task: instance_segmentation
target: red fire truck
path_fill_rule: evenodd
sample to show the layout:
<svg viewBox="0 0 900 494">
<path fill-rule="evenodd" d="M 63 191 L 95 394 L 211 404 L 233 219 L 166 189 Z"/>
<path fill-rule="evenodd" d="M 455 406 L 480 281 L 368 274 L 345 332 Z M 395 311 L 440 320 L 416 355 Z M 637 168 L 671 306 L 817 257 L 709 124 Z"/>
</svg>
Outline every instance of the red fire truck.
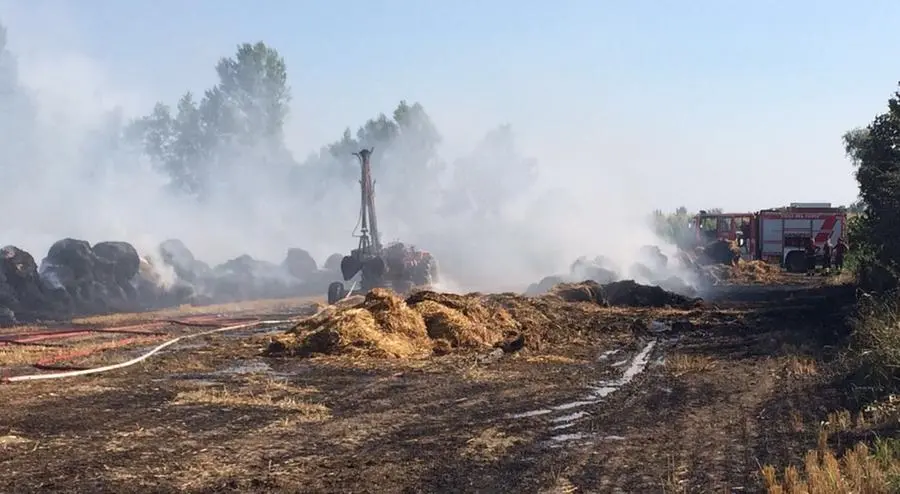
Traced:
<svg viewBox="0 0 900 494">
<path fill-rule="evenodd" d="M 761 260 L 779 264 L 792 273 L 806 270 L 805 246 L 808 239 L 812 238 L 821 253 L 822 247 L 829 238 L 833 246 L 844 235 L 846 226 L 846 213 L 840 208 L 835 208 L 829 203 L 793 203 L 788 207 L 768 209 L 753 213 L 708 213 L 702 210 L 690 223 L 699 246 L 720 239 L 739 242 L 743 258 L 749 260 Z"/>
</svg>

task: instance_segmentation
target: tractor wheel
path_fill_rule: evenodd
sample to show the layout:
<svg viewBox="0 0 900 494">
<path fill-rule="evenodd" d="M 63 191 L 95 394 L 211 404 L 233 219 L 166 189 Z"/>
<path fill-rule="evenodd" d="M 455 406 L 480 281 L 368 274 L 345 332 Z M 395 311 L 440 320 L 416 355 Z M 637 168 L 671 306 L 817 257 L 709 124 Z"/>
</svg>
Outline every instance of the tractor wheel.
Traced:
<svg viewBox="0 0 900 494">
<path fill-rule="evenodd" d="M 327 301 L 329 305 L 337 302 L 343 299 L 348 294 L 342 282 L 334 282 L 329 285 L 327 295 Z"/>
</svg>

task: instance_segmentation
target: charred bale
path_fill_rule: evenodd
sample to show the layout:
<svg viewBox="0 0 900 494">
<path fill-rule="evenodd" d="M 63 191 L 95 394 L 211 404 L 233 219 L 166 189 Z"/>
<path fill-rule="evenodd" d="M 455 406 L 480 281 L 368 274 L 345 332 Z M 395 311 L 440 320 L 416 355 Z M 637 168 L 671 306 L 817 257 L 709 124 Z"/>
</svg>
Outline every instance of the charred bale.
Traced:
<svg viewBox="0 0 900 494">
<path fill-rule="evenodd" d="M 610 306 L 651 307 L 694 307 L 702 300 L 670 292 L 658 286 L 641 285 L 630 279 L 602 285 L 603 296 Z"/>
<path fill-rule="evenodd" d="M 212 271 L 210 267 L 205 263 L 196 259 L 193 254 L 180 239 L 170 239 L 161 243 L 158 248 L 159 253 L 164 263 L 173 268 L 177 277 L 187 282 L 192 284 L 200 282 L 203 278 L 208 277 Z"/>
<path fill-rule="evenodd" d="M 590 280 L 577 283 L 562 283 L 555 286 L 549 293 L 567 302 L 582 302 L 595 303 L 603 306 L 608 305 L 603 287 L 595 281 Z"/>
<path fill-rule="evenodd" d="M 538 283 L 533 283 L 526 289 L 525 294 L 529 296 L 536 296 L 548 293 L 553 287 L 566 281 L 562 276 L 547 276 L 539 281 Z"/>
<path fill-rule="evenodd" d="M 82 314 L 129 311 L 140 309 L 136 293 L 130 282 L 139 269 L 140 261 L 136 251 L 130 244 L 119 242 L 103 242 L 98 245 L 102 256 L 96 254 L 89 243 L 83 240 L 65 238 L 53 244 L 41 265 L 40 273 L 44 280 L 58 292 L 64 290 L 71 301 L 75 312 Z"/>
<path fill-rule="evenodd" d="M 299 284 L 294 280 L 290 280 L 279 266 L 265 261 L 257 260 L 246 254 L 219 265 L 213 271 L 214 275 L 210 282 L 210 295 L 215 302 L 228 302 L 264 298 L 281 298 L 295 295 Z"/>
<path fill-rule="evenodd" d="M 59 311 L 65 311 L 65 296 L 60 296 L 44 283 L 39 274 L 35 260 L 29 253 L 14 246 L 6 246 L 0 252 L 0 262 L 6 283 L 12 290 L 15 300 L 11 300 L 7 294 L 7 302 L 12 303 L 7 308 L 14 312 L 17 319 L 22 320 L 31 320 L 43 318 L 52 318 L 59 315 Z"/>
<path fill-rule="evenodd" d="M 286 257 L 282 264 L 283 269 L 292 276 L 299 279 L 306 279 L 318 270 L 318 265 L 309 252 L 303 249 L 297 248 L 290 248 L 287 252 Z"/>
<path fill-rule="evenodd" d="M 740 260 L 741 256 L 740 248 L 735 241 L 721 240 L 717 240 L 706 245 L 702 250 L 707 262 L 715 264 L 729 264 L 734 265 Z"/>
<path fill-rule="evenodd" d="M 137 251 L 131 244 L 124 242 L 107 241 L 95 244 L 92 249 L 94 254 L 100 258 L 105 260 L 112 264 L 113 271 L 116 281 L 122 284 L 128 284 L 139 272 L 141 260 Z"/>
<path fill-rule="evenodd" d="M 591 280 L 601 284 L 609 283 L 618 280 L 618 274 L 610 268 L 611 264 L 607 261 L 600 257 L 592 261 L 582 257 L 575 261 L 570 268 L 570 277 L 575 281 Z"/>
<path fill-rule="evenodd" d="M 336 273 L 340 273 L 341 267 L 341 263 L 344 256 L 338 253 L 336 253 L 329 256 L 326 260 L 323 266 L 324 270 Z"/>
<path fill-rule="evenodd" d="M 112 270 L 113 281 L 122 291 L 129 306 L 139 308 L 138 294 L 132 283 L 139 271 L 141 260 L 136 249 L 130 244 L 126 242 L 119 242 L 109 241 L 95 244 L 92 249 L 95 255 L 102 261 L 98 264 L 104 267 L 107 263 Z"/>
</svg>

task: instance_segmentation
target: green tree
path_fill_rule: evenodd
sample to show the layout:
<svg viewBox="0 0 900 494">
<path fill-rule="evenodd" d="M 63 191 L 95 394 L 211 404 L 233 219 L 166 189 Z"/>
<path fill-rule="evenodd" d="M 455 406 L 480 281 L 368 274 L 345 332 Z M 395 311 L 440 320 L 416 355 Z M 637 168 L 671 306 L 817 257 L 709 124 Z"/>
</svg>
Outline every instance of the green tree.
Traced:
<svg viewBox="0 0 900 494">
<path fill-rule="evenodd" d="M 860 189 L 860 198 L 863 211 L 855 220 L 851 232 L 851 244 L 856 250 L 865 252 L 868 258 L 861 262 L 862 280 L 869 289 L 884 290 L 896 287 L 900 268 L 900 214 L 900 92 L 896 92 L 888 101 L 887 112 L 877 116 L 867 127 L 854 129 L 844 134 L 843 139 L 848 156 L 856 167 L 855 175 Z"/>
<path fill-rule="evenodd" d="M 128 127 L 127 136 L 142 145 L 144 150 L 170 177 L 174 189 L 199 196 L 205 194 L 212 173 L 225 171 L 224 167 L 238 167 L 281 166 L 286 170 L 294 163 L 283 142 L 283 126 L 288 114 L 291 97 L 284 60 L 277 51 L 261 42 L 239 44 L 235 56 L 221 59 L 215 66 L 219 81 L 214 87 L 205 91 L 202 99 L 198 103 L 190 91 L 179 100 L 174 116 L 168 104 L 158 103 L 149 115 L 136 120 Z"/>
<path fill-rule="evenodd" d="M 261 41 L 254 44 L 246 43 L 239 45 L 235 56 L 221 59 L 215 68 L 220 81 L 211 94 L 207 95 L 218 108 L 216 114 L 217 120 L 210 122 L 225 135 L 238 138 L 245 144 L 256 144 L 261 139 L 281 139 L 285 120 L 288 114 L 291 97 L 287 79 L 286 63 L 275 49 L 267 46 Z"/>
</svg>

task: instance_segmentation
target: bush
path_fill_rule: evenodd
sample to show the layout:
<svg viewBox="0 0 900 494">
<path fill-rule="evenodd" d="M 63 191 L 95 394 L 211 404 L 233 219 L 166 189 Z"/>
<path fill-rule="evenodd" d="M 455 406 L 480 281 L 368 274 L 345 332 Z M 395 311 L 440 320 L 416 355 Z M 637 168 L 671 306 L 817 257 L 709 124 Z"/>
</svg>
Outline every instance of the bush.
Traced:
<svg viewBox="0 0 900 494">
<path fill-rule="evenodd" d="M 878 297 L 870 295 L 863 295 L 859 301 L 857 314 L 852 321 L 853 332 L 852 339 L 852 351 L 858 362 L 865 381 L 872 385 L 880 387 L 894 387 L 900 378 L 900 296 L 894 292 L 890 294 Z"/>
</svg>

